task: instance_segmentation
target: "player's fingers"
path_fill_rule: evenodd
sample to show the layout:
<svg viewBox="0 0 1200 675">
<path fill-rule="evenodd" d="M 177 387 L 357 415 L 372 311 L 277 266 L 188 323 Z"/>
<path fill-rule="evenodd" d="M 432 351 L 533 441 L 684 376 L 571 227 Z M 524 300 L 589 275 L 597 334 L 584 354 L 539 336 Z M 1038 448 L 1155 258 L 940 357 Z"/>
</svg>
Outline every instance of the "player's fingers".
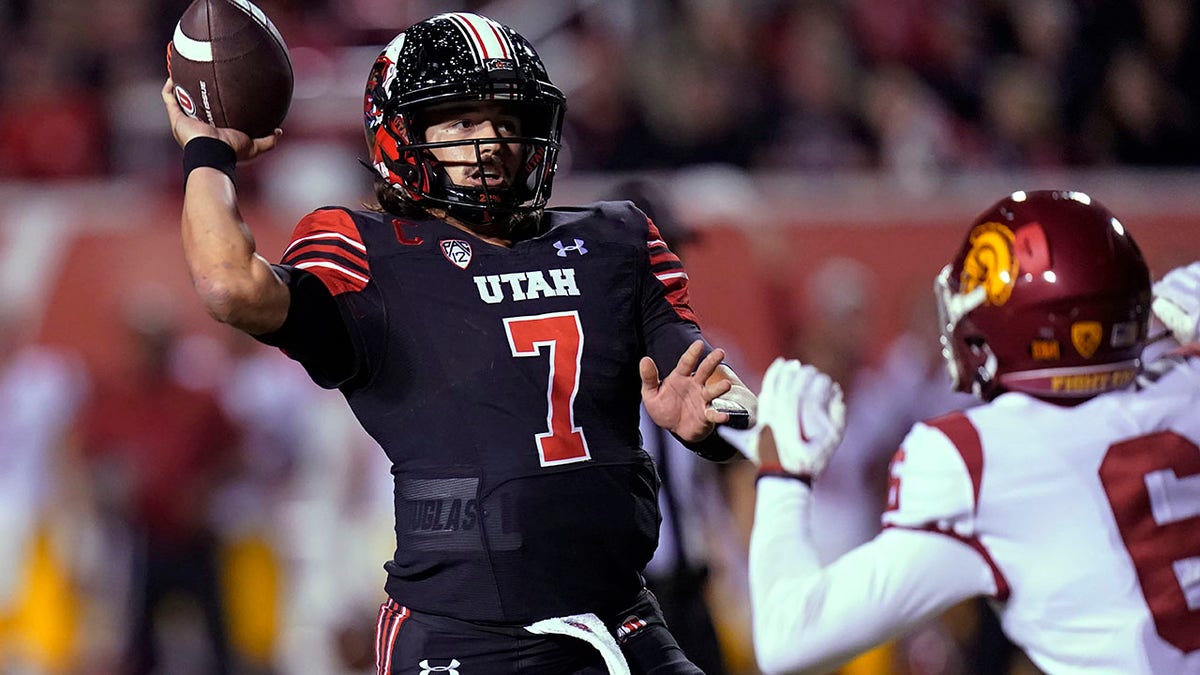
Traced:
<svg viewBox="0 0 1200 675">
<path fill-rule="evenodd" d="M 256 155 L 266 152 L 274 148 L 278 142 L 278 140 L 282 133 L 282 129 L 276 129 L 272 135 L 264 137 L 253 139 L 253 154 Z"/>
<path fill-rule="evenodd" d="M 730 380 L 721 379 L 709 384 L 704 387 L 704 394 L 706 402 L 710 402 L 714 399 L 728 392 L 732 388 L 733 384 Z"/>
<path fill-rule="evenodd" d="M 722 424 L 729 421 L 730 417 L 729 413 L 721 411 L 711 407 L 707 407 L 704 411 L 704 417 L 706 421 L 715 424 Z"/>
<path fill-rule="evenodd" d="M 708 354 L 701 362 L 696 371 L 696 376 L 702 381 L 707 382 L 709 378 L 713 376 L 717 369 L 723 361 L 725 357 L 725 350 L 718 348 Z"/>
<path fill-rule="evenodd" d="M 643 395 L 647 393 L 657 390 L 659 383 L 658 371 L 655 363 L 650 357 L 646 356 L 641 359 L 639 363 L 639 373 L 641 378 Z"/>
<path fill-rule="evenodd" d="M 768 425 L 764 425 L 761 429 L 758 436 L 756 449 L 758 458 L 760 465 L 771 466 L 778 466 L 780 462 L 774 435 L 772 428 Z"/>
<path fill-rule="evenodd" d="M 781 357 L 776 357 L 765 373 L 762 386 L 762 393 L 759 398 L 773 396 L 776 392 L 781 372 L 786 366 L 786 360 Z"/>
<path fill-rule="evenodd" d="M 695 371 L 696 365 L 702 352 L 704 343 L 699 340 L 695 340 L 687 349 L 680 358 L 673 370 L 674 373 L 685 377 L 689 376 Z"/>
<path fill-rule="evenodd" d="M 172 80 L 168 77 L 161 92 L 161 96 L 173 131 L 177 120 L 183 113 L 174 94 L 174 88 Z"/>
</svg>

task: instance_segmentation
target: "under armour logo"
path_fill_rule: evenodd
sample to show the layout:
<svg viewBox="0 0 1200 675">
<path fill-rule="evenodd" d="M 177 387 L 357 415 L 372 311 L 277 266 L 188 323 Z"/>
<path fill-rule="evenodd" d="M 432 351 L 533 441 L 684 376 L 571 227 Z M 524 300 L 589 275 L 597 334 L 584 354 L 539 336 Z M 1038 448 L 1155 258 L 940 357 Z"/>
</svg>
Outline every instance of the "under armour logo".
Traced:
<svg viewBox="0 0 1200 675">
<path fill-rule="evenodd" d="M 470 262 L 472 257 L 472 249 L 468 242 L 461 240 L 442 240 L 440 244 L 441 251 L 446 259 L 461 269 L 466 269 Z"/>
<path fill-rule="evenodd" d="M 584 246 L 584 241 L 576 238 L 573 245 L 567 245 L 560 241 L 554 242 L 554 245 L 557 250 L 557 255 L 560 257 L 567 257 L 568 252 L 573 251 L 577 252 L 581 255 L 588 253 L 587 249 Z"/>
<path fill-rule="evenodd" d="M 456 659 L 451 659 L 448 665 L 431 666 L 428 659 L 424 659 L 417 664 L 421 668 L 420 675 L 430 675 L 433 673 L 445 673 L 448 675 L 459 675 L 457 668 L 462 664 Z"/>
</svg>

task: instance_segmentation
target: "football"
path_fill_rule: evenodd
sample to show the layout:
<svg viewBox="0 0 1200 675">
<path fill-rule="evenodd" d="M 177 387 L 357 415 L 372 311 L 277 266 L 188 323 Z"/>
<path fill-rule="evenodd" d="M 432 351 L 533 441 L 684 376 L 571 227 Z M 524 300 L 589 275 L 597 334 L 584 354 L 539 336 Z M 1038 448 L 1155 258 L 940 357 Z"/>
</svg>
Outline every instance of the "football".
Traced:
<svg viewBox="0 0 1200 675">
<path fill-rule="evenodd" d="M 167 65 L 176 98 L 185 114 L 218 127 L 235 128 L 255 138 L 269 135 L 283 123 L 292 100 L 294 80 L 288 49 L 281 35 L 269 18 L 256 6 L 247 0 L 193 0 L 178 22 L 167 50 Z"/>
</svg>

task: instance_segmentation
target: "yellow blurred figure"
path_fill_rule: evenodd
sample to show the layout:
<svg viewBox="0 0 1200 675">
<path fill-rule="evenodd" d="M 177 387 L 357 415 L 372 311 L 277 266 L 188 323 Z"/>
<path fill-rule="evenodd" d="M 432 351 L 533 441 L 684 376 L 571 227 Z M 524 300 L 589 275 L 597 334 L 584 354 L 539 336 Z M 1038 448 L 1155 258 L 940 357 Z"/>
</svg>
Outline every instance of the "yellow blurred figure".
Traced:
<svg viewBox="0 0 1200 675">
<path fill-rule="evenodd" d="M 229 638 L 236 651 L 252 664 L 268 667 L 274 658 L 280 623 L 279 609 L 282 601 L 280 594 L 282 571 L 276 552 L 264 537 L 251 535 L 228 542 L 222 555 L 222 584 L 228 618 Z"/>
<path fill-rule="evenodd" d="M 56 558 L 46 528 L 41 528 L 31 545 L 23 574 L 25 580 L 8 611 L 0 610 L 0 671 L 18 665 L 32 668 L 37 672 L 58 673 L 71 671 L 77 652 L 78 620 L 78 601 L 75 597 L 67 568 Z"/>
</svg>

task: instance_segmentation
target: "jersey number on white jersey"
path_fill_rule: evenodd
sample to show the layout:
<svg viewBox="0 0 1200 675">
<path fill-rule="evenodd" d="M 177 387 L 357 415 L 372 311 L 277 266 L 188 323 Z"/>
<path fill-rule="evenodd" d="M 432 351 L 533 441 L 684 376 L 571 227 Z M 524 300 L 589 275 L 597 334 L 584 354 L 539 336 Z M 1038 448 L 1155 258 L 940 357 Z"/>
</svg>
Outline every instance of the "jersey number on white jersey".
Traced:
<svg viewBox="0 0 1200 675">
<path fill-rule="evenodd" d="M 1163 431 L 1130 439 L 1110 446 L 1100 466 L 1099 474 L 1124 544 L 1132 560 L 1145 599 L 1153 616 L 1158 634 L 1166 641 L 1185 653 L 1200 649 L 1200 446 L 1175 432 Z"/>
</svg>

